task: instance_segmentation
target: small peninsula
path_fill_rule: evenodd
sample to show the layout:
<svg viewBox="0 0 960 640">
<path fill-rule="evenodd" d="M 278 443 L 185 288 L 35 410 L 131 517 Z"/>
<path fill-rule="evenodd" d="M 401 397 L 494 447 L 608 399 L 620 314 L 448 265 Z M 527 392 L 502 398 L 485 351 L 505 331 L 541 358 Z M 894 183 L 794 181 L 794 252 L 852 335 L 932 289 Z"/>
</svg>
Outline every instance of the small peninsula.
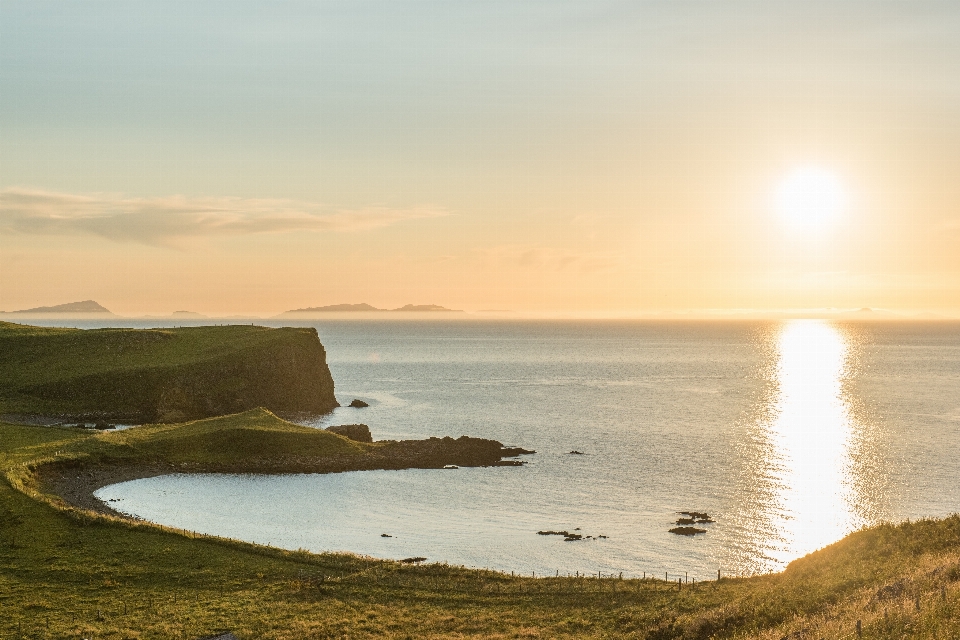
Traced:
<svg viewBox="0 0 960 640">
<path fill-rule="evenodd" d="M 336 432 L 298 425 L 282 419 L 262 407 L 237 414 L 177 424 L 153 424 L 126 430 L 94 433 L 65 446 L 56 460 L 36 467 L 35 473 L 45 491 L 60 498 L 73 507 L 104 513 L 114 513 L 91 494 L 100 487 L 128 480 L 172 473 L 331 473 L 374 469 L 441 468 L 449 464 L 464 467 L 489 466 L 519 466 L 521 461 L 503 459 L 533 452 L 505 447 L 498 441 L 464 436 L 397 441 L 361 442 Z"/>
</svg>

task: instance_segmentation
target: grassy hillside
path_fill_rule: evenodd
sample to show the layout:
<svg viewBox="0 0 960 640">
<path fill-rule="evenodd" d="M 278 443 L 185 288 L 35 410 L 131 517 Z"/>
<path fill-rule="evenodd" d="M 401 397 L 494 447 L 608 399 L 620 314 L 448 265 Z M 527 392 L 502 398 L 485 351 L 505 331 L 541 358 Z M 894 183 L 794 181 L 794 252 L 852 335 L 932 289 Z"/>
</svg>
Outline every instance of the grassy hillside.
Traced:
<svg viewBox="0 0 960 640">
<path fill-rule="evenodd" d="M 227 452 L 204 446 L 203 462 L 248 456 L 257 430 L 279 436 L 273 454 L 285 455 L 289 447 L 313 446 L 316 454 L 334 456 L 369 446 L 314 430 L 311 444 L 283 440 L 308 435 L 262 411 L 243 415 L 176 426 L 157 426 L 99 435 L 74 429 L 0 425 L 0 468 L 7 481 L 0 483 L 0 638 L 195 638 L 216 629 L 231 629 L 242 639 L 491 637 L 496 638 L 764 638 L 803 637 L 833 639 L 853 633 L 860 619 L 864 638 L 951 638 L 960 621 L 960 518 L 883 526 L 858 533 L 794 563 L 784 573 L 679 586 L 653 580 L 623 580 L 607 575 L 597 578 L 525 578 L 440 565 L 413 566 L 347 555 L 288 552 L 50 507 L 28 471 L 40 461 L 84 454 L 100 462 L 118 459 L 193 460 L 195 437 L 219 444 L 228 432 Z"/>
<path fill-rule="evenodd" d="M 57 416 L 67 420 L 103 420 L 149 422 L 170 422 L 233 413 L 262 406 L 276 412 L 326 412 L 337 406 L 332 380 L 316 330 L 303 328 L 274 329 L 254 326 L 195 327 L 145 330 L 123 329 L 86 330 L 36 327 L 0 322 L 0 413 Z"/>
<path fill-rule="evenodd" d="M 258 461 L 359 454 L 374 446 L 355 442 L 330 432 L 294 424 L 279 418 L 262 407 L 242 413 L 178 424 L 153 424 L 127 430 L 98 433 L 91 438 L 82 439 L 61 449 L 61 455 L 79 454 L 87 463 L 104 464 L 112 463 L 133 464 L 166 463 L 179 466 L 185 464 L 210 468 L 254 463 Z"/>
</svg>

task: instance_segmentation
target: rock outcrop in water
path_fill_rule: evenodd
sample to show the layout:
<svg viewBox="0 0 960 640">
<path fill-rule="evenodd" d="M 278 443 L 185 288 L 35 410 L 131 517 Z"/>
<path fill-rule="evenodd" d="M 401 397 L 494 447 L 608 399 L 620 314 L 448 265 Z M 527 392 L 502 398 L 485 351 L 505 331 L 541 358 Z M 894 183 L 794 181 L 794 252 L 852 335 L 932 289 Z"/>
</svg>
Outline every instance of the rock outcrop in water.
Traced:
<svg viewBox="0 0 960 640">
<path fill-rule="evenodd" d="M 706 533 L 707 530 L 688 526 L 682 526 L 680 527 L 671 528 L 669 532 L 677 535 L 690 536 Z"/>
<path fill-rule="evenodd" d="M 364 442 L 366 443 L 373 442 L 372 436 L 368 426 L 364 424 L 353 424 L 349 425 L 338 425 L 327 427 L 326 430 L 348 438 L 357 442 Z"/>
<path fill-rule="evenodd" d="M 680 526 L 669 529 L 669 532 L 677 535 L 690 536 L 706 533 L 706 529 L 699 528 L 691 525 L 700 524 L 711 524 L 715 522 L 706 512 L 696 511 L 683 511 L 679 514 L 689 517 L 682 517 L 676 520 L 676 524 Z"/>
</svg>

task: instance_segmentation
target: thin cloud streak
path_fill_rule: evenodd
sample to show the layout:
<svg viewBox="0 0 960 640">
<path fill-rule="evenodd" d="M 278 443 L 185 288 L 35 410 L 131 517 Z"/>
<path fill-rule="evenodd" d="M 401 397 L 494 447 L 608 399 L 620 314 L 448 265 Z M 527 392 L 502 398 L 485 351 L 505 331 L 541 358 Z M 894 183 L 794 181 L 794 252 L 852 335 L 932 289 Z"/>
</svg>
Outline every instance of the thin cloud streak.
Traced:
<svg viewBox="0 0 960 640">
<path fill-rule="evenodd" d="M 360 231 L 388 226 L 408 220 L 446 216 L 447 212 L 438 208 L 424 207 L 402 208 L 372 207 L 350 210 L 335 210 L 317 203 L 280 199 L 162 197 L 158 198 L 128 198 L 112 195 L 79 195 L 18 188 L 0 190 L 0 231 L 29 235 L 92 235 L 118 242 L 129 242 L 158 246 L 170 246 L 188 238 L 292 232 Z"/>
</svg>

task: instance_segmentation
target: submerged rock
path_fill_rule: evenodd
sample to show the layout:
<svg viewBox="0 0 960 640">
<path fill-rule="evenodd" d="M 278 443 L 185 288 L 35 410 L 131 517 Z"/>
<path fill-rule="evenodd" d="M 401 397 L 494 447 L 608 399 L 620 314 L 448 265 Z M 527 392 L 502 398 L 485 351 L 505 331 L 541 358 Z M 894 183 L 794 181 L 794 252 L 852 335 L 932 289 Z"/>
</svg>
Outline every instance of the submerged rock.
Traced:
<svg viewBox="0 0 960 640">
<path fill-rule="evenodd" d="M 714 522 L 706 512 L 692 511 L 683 511 L 679 514 L 688 516 L 698 522 Z"/>
<path fill-rule="evenodd" d="M 571 532 L 564 530 L 559 531 L 549 530 L 544 530 L 542 531 L 537 531 L 538 535 L 550 535 L 563 536 L 564 541 L 577 541 L 589 539 L 596 539 L 607 538 L 607 536 L 601 535 L 595 537 L 593 536 L 587 536 L 585 537 L 581 534 Z M 578 527 L 575 531 L 581 530 Z"/>
<path fill-rule="evenodd" d="M 573 450 L 569 452 L 569 455 L 584 455 L 584 453 L 580 451 L 576 450 Z"/>
</svg>

